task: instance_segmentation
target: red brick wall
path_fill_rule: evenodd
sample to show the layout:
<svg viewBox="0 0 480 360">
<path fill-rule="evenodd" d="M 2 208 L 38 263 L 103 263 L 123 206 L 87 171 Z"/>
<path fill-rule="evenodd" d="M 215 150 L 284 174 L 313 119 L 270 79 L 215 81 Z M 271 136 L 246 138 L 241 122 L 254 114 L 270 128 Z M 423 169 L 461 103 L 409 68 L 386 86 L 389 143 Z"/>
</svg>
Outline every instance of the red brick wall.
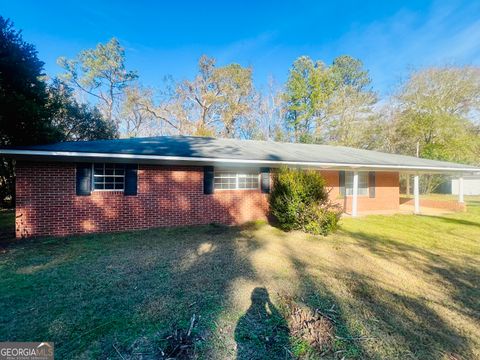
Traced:
<svg viewBox="0 0 480 360">
<path fill-rule="evenodd" d="M 79 233 L 121 231 L 154 227 L 216 223 L 237 224 L 259 219 L 265 219 L 268 208 L 267 196 L 258 190 L 232 191 L 227 190 L 217 191 L 212 195 L 203 195 L 203 167 L 173 167 L 140 165 L 138 175 L 138 196 L 124 196 L 123 192 L 92 192 L 92 196 L 75 196 L 75 165 L 66 163 L 30 163 L 18 162 L 16 166 L 17 181 L 16 186 L 16 237 L 28 236 L 51 235 L 58 236 Z"/>
<path fill-rule="evenodd" d="M 358 196 L 358 213 L 362 212 L 388 210 L 399 210 L 399 173 L 389 172 L 376 172 L 375 179 L 376 184 L 375 197 L 371 199 L 368 195 L 364 196 Z M 341 197 L 339 195 L 339 171 L 320 171 L 326 180 L 327 184 L 330 188 L 330 199 L 340 205 L 347 213 L 351 213 L 352 198 L 351 196 Z"/>
<path fill-rule="evenodd" d="M 16 186 L 16 231 L 17 237 L 47 235 L 54 235 L 58 236 L 79 233 L 121 231 L 154 227 L 205 224 L 211 223 L 238 224 L 253 220 L 266 219 L 268 210 L 268 197 L 259 190 L 232 191 L 228 190 L 215 191 L 212 195 L 203 195 L 203 167 L 160 166 L 140 165 L 138 175 L 138 196 L 124 196 L 123 192 L 92 192 L 92 196 L 75 196 L 75 165 L 67 163 L 38 163 L 18 162 L 16 168 L 17 181 Z M 398 173 L 379 172 L 376 176 L 376 198 L 358 197 L 358 212 L 373 210 L 397 210 L 399 205 Z M 351 196 L 340 200 L 338 185 L 338 171 L 322 171 L 331 190 L 330 195 L 332 200 L 347 208 L 347 213 L 351 208 Z"/>
</svg>

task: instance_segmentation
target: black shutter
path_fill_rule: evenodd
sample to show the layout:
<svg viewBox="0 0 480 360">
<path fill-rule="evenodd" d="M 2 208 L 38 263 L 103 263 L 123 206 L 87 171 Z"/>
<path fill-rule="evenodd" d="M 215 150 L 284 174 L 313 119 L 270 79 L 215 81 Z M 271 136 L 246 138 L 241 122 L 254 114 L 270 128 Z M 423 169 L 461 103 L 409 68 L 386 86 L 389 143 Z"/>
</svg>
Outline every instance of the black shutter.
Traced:
<svg viewBox="0 0 480 360">
<path fill-rule="evenodd" d="M 372 171 L 368 173 L 369 179 L 368 178 L 369 184 L 369 197 L 371 198 L 375 198 L 375 189 L 376 185 L 375 176 L 375 172 Z"/>
<path fill-rule="evenodd" d="M 87 196 L 91 195 L 92 187 L 92 163 L 77 163 L 76 166 L 76 196 Z"/>
<path fill-rule="evenodd" d="M 270 193 L 270 168 L 262 168 L 260 169 L 261 175 L 261 192 L 264 193 Z"/>
<path fill-rule="evenodd" d="M 345 190 L 345 171 L 339 171 L 339 192 L 340 196 L 344 197 L 346 193 Z"/>
<path fill-rule="evenodd" d="M 204 169 L 204 194 L 213 194 L 214 190 L 214 167 L 212 166 L 205 166 Z"/>
<path fill-rule="evenodd" d="M 125 167 L 125 182 L 124 195 L 127 196 L 132 196 L 137 195 L 137 187 L 138 169 L 138 165 L 136 164 L 126 164 Z"/>
</svg>

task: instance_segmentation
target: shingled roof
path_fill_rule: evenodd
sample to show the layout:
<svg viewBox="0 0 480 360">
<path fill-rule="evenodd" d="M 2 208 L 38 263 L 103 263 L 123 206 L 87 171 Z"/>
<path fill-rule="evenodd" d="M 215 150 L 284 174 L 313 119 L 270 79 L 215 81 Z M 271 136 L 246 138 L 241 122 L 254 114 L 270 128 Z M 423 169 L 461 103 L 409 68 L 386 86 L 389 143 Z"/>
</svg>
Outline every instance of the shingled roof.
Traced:
<svg viewBox="0 0 480 360">
<path fill-rule="evenodd" d="M 188 136 L 161 136 L 155 137 L 91 141 L 65 142 L 47 145 L 29 146 L 0 149 L 0 154 L 11 157 L 36 160 L 43 159 L 67 161 L 105 160 L 152 163 L 203 164 L 270 166 L 274 167 L 284 165 L 318 168 L 345 168 L 428 171 L 433 172 L 480 172 L 480 168 L 472 166 L 449 162 L 431 160 L 414 157 L 339 146 L 230 139 Z"/>
</svg>

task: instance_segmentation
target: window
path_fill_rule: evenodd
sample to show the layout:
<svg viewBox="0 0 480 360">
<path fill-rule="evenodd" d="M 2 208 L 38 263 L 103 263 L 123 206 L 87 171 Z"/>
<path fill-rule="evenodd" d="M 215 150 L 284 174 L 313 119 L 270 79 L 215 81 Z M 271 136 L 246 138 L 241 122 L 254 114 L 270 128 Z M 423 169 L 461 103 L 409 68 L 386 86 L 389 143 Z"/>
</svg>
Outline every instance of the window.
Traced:
<svg viewBox="0 0 480 360">
<path fill-rule="evenodd" d="M 259 189 L 259 175 L 258 171 L 246 170 L 241 171 L 225 170 L 219 170 L 215 171 L 214 178 L 214 189 L 219 190 L 236 190 Z"/>
<path fill-rule="evenodd" d="M 121 164 L 93 164 L 93 189 L 96 191 L 123 191 L 125 186 L 125 166 Z"/>
<path fill-rule="evenodd" d="M 358 195 L 368 195 L 368 172 L 358 172 Z M 353 172 L 345 172 L 345 185 L 346 195 L 353 195 Z"/>
</svg>

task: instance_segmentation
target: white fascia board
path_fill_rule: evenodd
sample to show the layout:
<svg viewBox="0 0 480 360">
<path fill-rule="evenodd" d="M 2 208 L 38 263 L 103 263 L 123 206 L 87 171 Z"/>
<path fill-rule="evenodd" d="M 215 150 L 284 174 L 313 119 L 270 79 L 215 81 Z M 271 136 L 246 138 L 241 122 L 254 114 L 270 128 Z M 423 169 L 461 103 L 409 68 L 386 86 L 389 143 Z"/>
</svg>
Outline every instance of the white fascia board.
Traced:
<svg viewBox="0 0 480 360">
<path fill-rule="evenodd" d="M 465 168 L 434 166 L 424 166 L 386 165 L 380 164 L 376 165 L 352 163 L 316 162 L 283 161 L 279 160 L 266 160 L 244 159 L 194 157 L 169 156 L 153 155 L 109 153 L 78 152 L 64 151 L 18 150 L 11 150 L 5 149 L 0 151 L 0 155 L 30 157 L 64 157 L 81 158 L 87 160 L 98 158 L 103 159 L 111 159 L 135 161 L 154 161 L 175 163 L 176 162 L 188 163 L 217 164 L 247 165 L 280 166 L 289 166 L 306 167 L 327 169 L 331 168 L 338 169 L 384 170 L 389 171 L 423 171 L 465 173 L 473 173 L 480 172 L 480 168 Z"/>
</svg>

